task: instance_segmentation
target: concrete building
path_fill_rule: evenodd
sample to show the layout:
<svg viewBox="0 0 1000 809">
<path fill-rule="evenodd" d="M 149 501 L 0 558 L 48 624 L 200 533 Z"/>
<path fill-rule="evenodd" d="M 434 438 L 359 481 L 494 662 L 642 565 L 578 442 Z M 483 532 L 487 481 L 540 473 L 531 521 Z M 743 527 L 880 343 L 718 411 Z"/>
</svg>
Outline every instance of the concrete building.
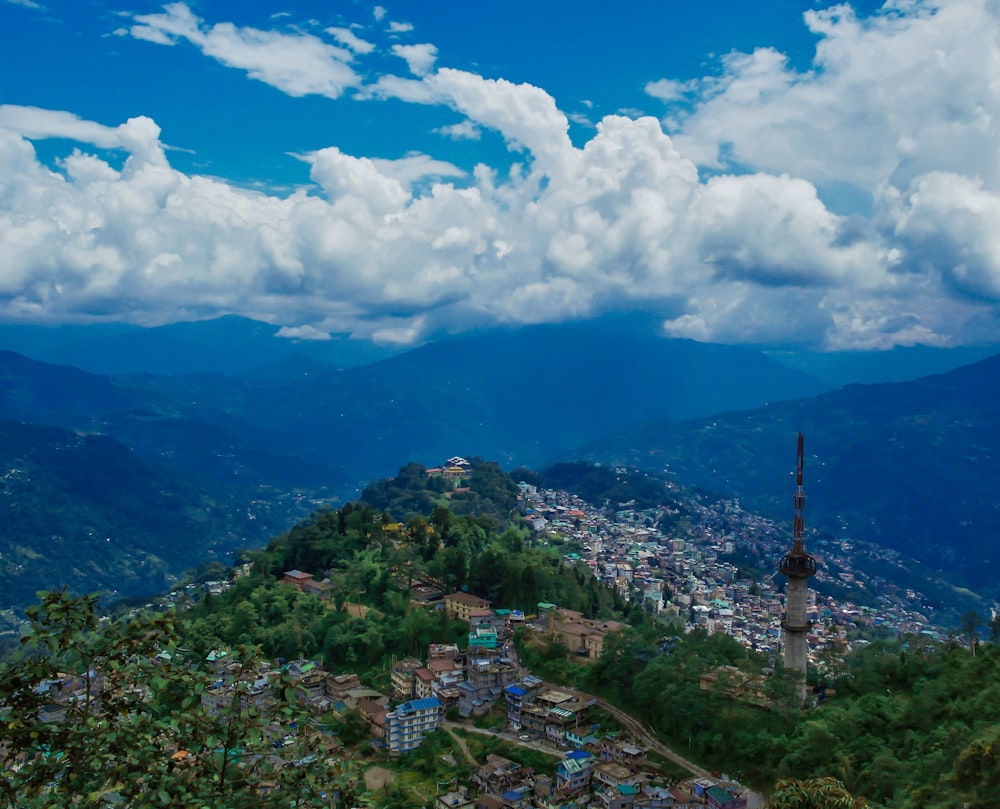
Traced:
<svg viewBox="0 0 1000 809">
<path fill-rule="evenodd" d="M 443 706 L 437 698 L 431 697 L 401 704 L 385 716 L 385 738 L 391 755 L 398 755 L 417 748 L 428 734 L 440 726 L 443 720 Z"/>
</svg>

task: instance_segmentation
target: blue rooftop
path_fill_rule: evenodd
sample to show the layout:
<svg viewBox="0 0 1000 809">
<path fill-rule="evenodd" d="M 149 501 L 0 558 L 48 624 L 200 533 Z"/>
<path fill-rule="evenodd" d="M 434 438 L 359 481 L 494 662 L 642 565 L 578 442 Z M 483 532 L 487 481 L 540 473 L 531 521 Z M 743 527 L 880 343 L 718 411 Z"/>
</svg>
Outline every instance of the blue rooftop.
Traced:
<svg viewBox="0 0 1000 809">
<path fill-rule="evenodd" d="M 441 701 L 436 697 L 415 700 L 405 703 L 400 704 L 396 709 L 397 712 L 414 712 L 434 708 L 441 708 Z"/>
</svg>

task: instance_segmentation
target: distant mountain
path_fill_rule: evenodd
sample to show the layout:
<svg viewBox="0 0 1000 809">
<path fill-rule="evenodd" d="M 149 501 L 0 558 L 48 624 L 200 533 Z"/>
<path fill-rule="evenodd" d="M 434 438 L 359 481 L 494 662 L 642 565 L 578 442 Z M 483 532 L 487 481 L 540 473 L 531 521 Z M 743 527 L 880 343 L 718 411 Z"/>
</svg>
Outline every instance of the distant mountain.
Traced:
<svg viewBox="0 0 1000 809">
<path fill-rule="evenodd" d="M 326 340 L 298 340 L 277 336 L 279 327 L 237 316 L 226 316 L 207 320 L 176 323 L 148 329 L 129 326 L 80 326 L 55 328 L 25 325 L 0 325 L 0 347 L 49 363 L 71 365 L 91 372 L 111 375 L 144 372 L 162 374 L 178 374 L 214 372 L 240 376 L 298 355 L 332 367 L 350 367 L 379 360 L 396 354 L 400 350 L 338 335 Z"/>
<path fill-rule="evenodd" d="M 293 485 L 339 487 L 351 479 L 357 486 L 391 473 L 406 459 L 431 463 L 455 453 L 495 458 L 505 465 L 542 465 L 559 453 L 642 418 L 695 416 L 815 393 L 824 386 L 804 373 L 793 371 L 760 354 L 736 348 L 665 339 L 633 329 L 617 330 L 583 324 L 572 326 L 544 326 L 437 342 L 381 362 L 331 373 L 293 374 L 291 379 L 235 379 L 214 374 L 98 377 L 70 369 L 42 365 L 1 352 L 0 416 L 113 435 L 144 455 L 214 475 L 253 475 L 263 483 L 271 476 Z M 86 393 L 79 401 L 70 391 Z"/>
<path fill-rule="evenodd" d="M 802 351 L 766 351 L 765 353 L 790 368 L 806 371 L 835 388 L 858 383 L 865 384 L 910 381 L 927 376 L 941 373 L 985 359 L 998 353 L 1000 345 L 942 348 L 925 346 L 897 347 L 891 350 L 877 351 L 810 352 Z"/>
<path fill-rule="evenodd" d="M 285 442 L 279 431 L 254 426 L 240 419 L 238 411 L 256 388 L 243 381 L 217 375 L 163 376 L 145 375 L 106 377 L 67 366 L 51 366 L 11 352 L 0 351 L 0 417 L 27 423 L 47 424 L 90 434 L 103 434 L 117 439 L 139 455 L 193 475 L 209 478 L 226 485 L 302 487 L 317 495 L 351 487 L 349 479 L 336 464 L 279 450 Z"/>
<path fill-rule="evenodd" d="M 408 349 L 333 334 L 327 339 L 307 339 L 278 336 L 280 327 L 231 314 L 206 320 L 183 322 L 150 328 L 121 324 L 42 326 L 27 324 L 0 324 L 0 350 L 10 350 L 49 364 L 69 365 L 95 373 L 113 375 L 136 373 L 174 374 L 217 373 L 260 380 L 287 379 L 333 369 L 358 367 L 405 353 Z M 1000 345 L 950 348 L 915 346 L 883 351 L 814 352 L 789 350 L 761 350 L 781 364 L 820 379 L 830 389 L 848 384 L 906 381 L 960 367 L 999 352 Z M 635 313 L 627 315 L 606 315 L 590 321 L 545 328 L 572 333 L 581 330 L 606 334 L 612 342 L 625 335 L 660 341 L 658 318 Z M 441 336 L 436 342 L 463 341 L 474 335 L 459 337 Z"/>
<path fill-rule="evenodd" d="M 125 597 L 162 592 L 171 580 L 199 562 L 213 557 L 225 562 L 234 549 L 258 546 L 304 511 L 300 505 L 268 495 L 268 501 L 249 489 L 225 488 L 134 457 L 123 445 L 105 436 L 86 436 L 60 429 L 0 420 L 0 567 L 5 577 L 0 609 L 32 603 L 38 590 L 65 587 L 78 591 L 99 590 Z"/>
<path fill-rule="evenodd" d="M 1000 355 L 966 367 L 906 383 L 848 387 L 811 398 L 770 403 L 762 408 L 685 421 L 655 421 L 627 428 L 567 456 L 614 464 L 631 464 L 650 470 L 668 469 L 681 482 L 738 495 L 749 507 L 787 518 L 791 515 L 796 431 L 806 434 L 807 524 L 841 536 L 852 536 L 892 547 L 987 590 L 996 587 L 996 572 L 1000 563 L 1000 499 Z"/>
</svg>

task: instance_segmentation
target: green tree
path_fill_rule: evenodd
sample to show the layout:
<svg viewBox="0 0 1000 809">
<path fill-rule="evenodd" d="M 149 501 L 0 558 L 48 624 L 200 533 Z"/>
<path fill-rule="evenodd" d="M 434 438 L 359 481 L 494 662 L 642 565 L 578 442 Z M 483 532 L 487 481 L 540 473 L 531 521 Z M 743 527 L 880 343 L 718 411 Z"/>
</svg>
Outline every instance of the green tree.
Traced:
<svg viewBox="0 0 1000 809">
<path fill-rule="evenodd" d="M 768 804 L 773 809 L 860 809 L 866 805 L 865 800 L 851 795 L 840 781 L 830 777 L 800 780 L 791 779 L 778 782 Z"/>
<path fill-rule="evenodd" d="M 233 687 L 213 703 L 202 699 L 211 687 L 213 676 L 181 661 L 173 644 L 176 634 L 173 616 L 140 616 L 111 621 L 101 620 L 95 596 L 74 597 L 59 592 L 44 594 L 40 604 L 28 610 L 32 631 L 27 640 L 31 653 L 0 671 L 0 725 L 4 729 L 0 751 L 0 805 L 36 809 L 53 806 L 102 808 L 115 801 L 130 809 L 183 806 L 223 809 L 297 805 L 302 807 L 331 805 L 321 775 L 327 768 L 305 736 L 283 756 L 276 753 L 265 732 L 270 723 L 288 724 L 295 718 L 293 690 L 279 680 L 271 683 L 273 702 L 256 701 L 250 688 L 260 663 L 252 649 L 242 649 L 234 656 Z"/>
</svg>

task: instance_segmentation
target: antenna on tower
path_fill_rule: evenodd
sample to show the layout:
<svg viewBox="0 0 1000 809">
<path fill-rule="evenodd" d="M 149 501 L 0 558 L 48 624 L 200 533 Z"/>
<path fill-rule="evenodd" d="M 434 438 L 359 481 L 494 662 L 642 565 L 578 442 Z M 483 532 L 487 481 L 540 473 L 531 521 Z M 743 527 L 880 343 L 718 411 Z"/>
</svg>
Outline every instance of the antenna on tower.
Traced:
<svg viewBox="0 0 1000 809">
<path fill-rule="evenodd" d="M 796 489 L 793 500 L 794 506 L 793 531 L 793 553 L 805 553 L 804 544 L 804 516 L 805 494 L 803 488 L 804 444 L 803 434 L 799 432 L 797 440 Z"/>
<path fill-rule="evenodd" d="M 804 544 L 804 517 L 805 495 L 803 487 L 804 452 L 804 438 L 801 432 L 797 435 L 796 488 L 793 499 L 794 508 L 793 527 L 793 546 L 791 550 L 782 560 L 779 567 L 780 572 L 792 576 L 815 576 L 816 568 L 815 560 L 806 552 Z"/>
</svg>

